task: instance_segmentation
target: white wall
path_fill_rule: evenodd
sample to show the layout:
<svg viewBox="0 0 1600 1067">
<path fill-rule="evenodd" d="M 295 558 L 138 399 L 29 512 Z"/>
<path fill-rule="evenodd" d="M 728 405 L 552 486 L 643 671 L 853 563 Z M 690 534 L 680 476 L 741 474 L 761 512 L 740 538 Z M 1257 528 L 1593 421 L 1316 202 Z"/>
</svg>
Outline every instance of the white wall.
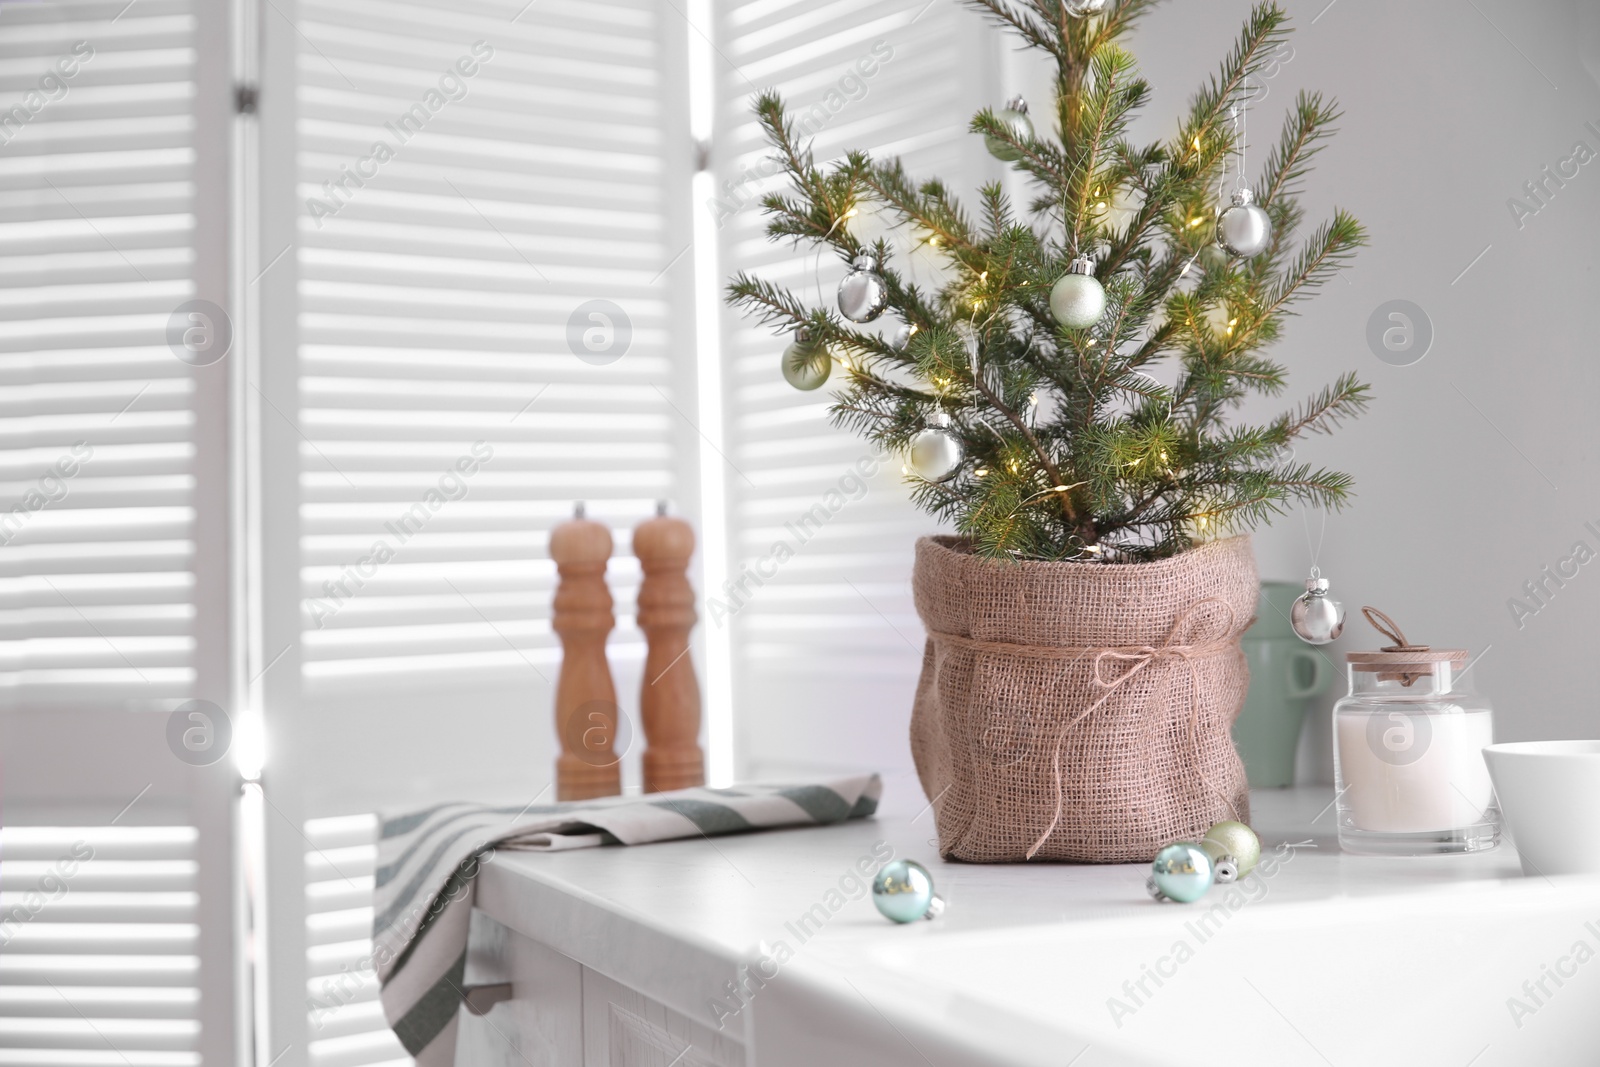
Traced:
<svg viewBox="0 0 1600 1067">
<path fill-rule="evenodd" d="M 1271 81 L 1266 99 L 1251 117 L 1252 166 L 1259 166 L 1298 90 L 1321 90 L 1342 102 L 1346 117 L 1309 178 L 1305 202 L 1311 227 L 1338 205 L 1354 212 L 1369 229 L 1372 244 L 1290 324 L 1275 353 L 1291 370 L 1282 400 L 1251 404 L 1243 414 L 1265 417 L 1353 368 L 1374 387 L 1375 401 L 1365 417 L 1299 448 L 1299 457 L 1354 474 L 1354 506 L 1328 517 L 1320 565 L 1351 613 L 1346 636 L 1326 650 L 1342 675 L 1344 650 L 1376 647 L 1376 635 L 1358 615 L 1361 604 L 1377 605 L 1398 619 L 1412 640 L 1486 653 L 1474 671 L 1497 707 L 1500 739 L 1597 735 L 1592 701 L 1600 662 L 1590 651 L 1600 636 L 1600 562 L 1585 567 L 1519 628 L 1507 601 L 1582 540 L 1600 554 L 1600 537 L 1582 528 L 1591 519 L 1600 531 L 1600 473 L 1595 470 L 1593 326 L 1600 205 L 1600 158 L 1587 166 L 1519 229 L 1506 204 L 1542 167 L 1570 156 L 1577 139 L 1600 153 L 1600 82 L 1600 10 L 1589 0 L 1558 0 L 1514 7 L 1435 0 L 1388 4 L 1365 0 L 1282 0 L 1294 23 L 1293 56 Z M 1144 21 L 1130 42 L 1154 91 L 1133 139 L 1165 139 L 1193 93 L 1233 45 L 1251 0 L 1169 0 Z M 1426 358 L 1406 368 L 1385 364 L 1367 347 L 1367 321 L 1379 305 L 1396 298 L 1420 304 L 1432 322 L 1434 338 Z M 1305 520 L 1295 511 L 1255 534 L 1262 577 L 1301 580 L 1311 563 Z M 1331 780 L 1326 714 L 1342 683 L 1308 724 L 1301 755 L 1301 778 Z M 1019 89 L 1038 103 L 1048 99 L 1048 61 L 1029 52 L 1011 57 L 1000 96 Z M 904 764 L 903 742 L 877 756 L 885 767 Z M 1308 515 L 1313 541 L 1322 519 Z"/>
<path fill-rule="evenodd" d="M 1252 120 L 1254 159 L 1260 159 L 1298 88 L 1321 89 L 1340 99 L 1346 116 L 1310 178 L 1306 200 L 1311 221 L 1342 205 L 1367 224 L 1372 242 L 1351 268 L 1291 322 L 1277 353 L 1290 368 L 1290 400 L 1353 368 L 1375 387 L 1370 413 L 1333 437 L 1315 439 L 1299 455 L 1352 472 L 1358 489 L 1354 506 L 1329 518 L 1321 566 L 1352 613 L 1345 637 L 1328 651 L 1375 647 L 1374 633 L 1356 614 L 1360 604 L 1377 604 L 1397 619 L 1412 640 L 1484 652 L 1476 680 L 1497 706 L 1500 739 L 1594 736 L 1600 564 L 1585 567 L 1519 628 L 1506 602 L 1581 540 L 1600 553 L 1600 537 L 1583 529 L 1587 520 L 1600 529 L 1600 474 L 1595 467 L 1593 327 L 1600 225 L 1600 158 L 1586 166 L 1520 229 L 1506 205 L 1541 169 L 1569 156 L 1578 139 L 1600 153 L 1600 13 L 1589 0 L 1508 6 L 1425 0 L 1396 5 L 1359 0 L 1288 0 L 1295 51 Z M 1146 21 L 1133 43 L 1156 90 L 1148 115 L 1172 115 L 1228 46 L 1251 5 L 1245 0 L 1175 0 Z M 1431 351 L 1412 367 L 1386 366 L 1367 348 L 1366 322 L 1377 305 L 1401 297 L 1425 309 L 1435 329 Z M 1256 537 L 1263 577 L 1300 579 L 1309 564 L 1303 520 L 1292 514 Z M 1301 769 L 1326 771 L 1325 721 L 1313 721 Z"/>
</svg>

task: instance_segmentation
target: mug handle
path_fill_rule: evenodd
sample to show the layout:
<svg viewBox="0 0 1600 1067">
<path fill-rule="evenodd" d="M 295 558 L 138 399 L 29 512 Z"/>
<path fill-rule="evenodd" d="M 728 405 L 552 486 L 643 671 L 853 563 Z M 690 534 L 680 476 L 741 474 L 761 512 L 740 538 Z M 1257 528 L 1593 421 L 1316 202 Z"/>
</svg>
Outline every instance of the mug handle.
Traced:
<svg viewBox="0 0 1600 1067">
<path fill-rule="evenodd" d="M 1331 672 L 1327 661 L 1323 655 L 1309 648 L 1300 648 L 1294 650 L 1288 661 L 1287 682 L 1287 698 L 1292 699 L 1304 699 L 1320 694 L 1331 679 Z M 1298 682 L 1296 664 L 1302 661 L 1309 662 L 1313 668 L 1310 682 L 1303 686 Z"/>
</svg>

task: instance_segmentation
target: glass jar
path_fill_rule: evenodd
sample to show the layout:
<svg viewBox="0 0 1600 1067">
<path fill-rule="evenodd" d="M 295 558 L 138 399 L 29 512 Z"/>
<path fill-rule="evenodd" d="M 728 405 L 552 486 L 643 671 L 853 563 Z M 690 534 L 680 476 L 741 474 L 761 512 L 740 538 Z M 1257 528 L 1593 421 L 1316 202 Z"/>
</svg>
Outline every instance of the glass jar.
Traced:
<svg viewBox="0 0 1600 1067">
<path fill-rule="evenodd" d="M 1350 692 L 1334 706 L 1333 724 L 1339 841 L 1345 852 L 1390 855 L 1421 855 L 1473 852 L 1494 848 L 1499 840 L 1499 814 L 1482 750 L 1493 742 L 1492 708 L 1461 673 L 1469 656 L 1465 650 L 1409 649 L 1347 653 Z"/>
</svg>

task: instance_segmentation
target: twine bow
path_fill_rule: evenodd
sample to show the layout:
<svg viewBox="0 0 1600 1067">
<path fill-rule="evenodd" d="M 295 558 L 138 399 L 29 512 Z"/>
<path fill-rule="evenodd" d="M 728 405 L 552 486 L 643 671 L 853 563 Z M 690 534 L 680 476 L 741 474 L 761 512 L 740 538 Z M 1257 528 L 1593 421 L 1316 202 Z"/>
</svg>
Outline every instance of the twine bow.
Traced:
<svg viewBox="0 0 1600 1067">
<path fill-rule="evenodd" d="M 1217 792 L 1202 770 L 1197 730 L 1204 696 L 1194 659 L 1231 648 L 1229 639 L 1236 617 L 1231 605 L 1217 598 L 1208 598 L 1192 605 L 1178 616 L 1165 641 L 1160 645 L 1105 647 L 1080 650 L 1080 654 L 1094 653 L 1091 681 L 1105 691 L 1098 699 L 1076 714 L 1057 731 L 1052 754 L 1052 768 L 1056 794 L 1056 805 L 1050 824 L 1025 854 L 1032 860 L 1056 829 L 1063 813 L 1065 798 L 1061 767 L 1061 755 L 1066 736 L 1073 728 L 1106 703 L 1118 689 L 1152 664 L 1162 659 L 1180 658 L 1189 669 L 1196 693 L 1189 716 L 1189 731 L 1196 758 L 1195 768 L 1206 788 L 1222 798 L 1236 818 L 1239 812 L 1231 799 Z M 1187 625 L 1196 612 L 1211 605 L 1220 606 L 1225 613 L 1220 629 L 1213 625 L 1206 634 L 1183 640 Z M 1107 661 L 1124 664 L 1126 668 L 1112 678 L 1104 677 Z"/>
</svg>

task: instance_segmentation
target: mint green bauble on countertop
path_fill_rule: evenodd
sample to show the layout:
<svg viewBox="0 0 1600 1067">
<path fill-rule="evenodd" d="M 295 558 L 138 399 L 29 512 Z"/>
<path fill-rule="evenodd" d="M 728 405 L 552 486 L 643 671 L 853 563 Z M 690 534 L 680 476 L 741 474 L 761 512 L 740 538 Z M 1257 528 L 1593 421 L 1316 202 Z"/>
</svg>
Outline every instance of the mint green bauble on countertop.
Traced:
<svg viewBox="0 0 1600 1067">
<path fill-rule="evenodd" d="M 1220 847 L 1233 862 L 1234 879 L 1241 879 L 1249 875 L 1259 862 L 1261 850 L 1259 839 L 1250 827 L 1241 822 L 1230 820 L 1217 823 L 1206 834 L 1200 843 L 1211 854 L 1208 846 Z"/>
<path fill-rule="evenodd" d="M 1214 874 L 1211 860 L 1205 851 L 1196 844 L 1181 842 L 1166 846 L 1158 852 L 1152 863 L 1152 872 L 1146 883 L 1147 889 L 1156 900 L 1169 900 L 1188 904 L 1202 897 L 1212 887 Z"/>
<path fill-rule="evenodd" d="M 875 877 L 871 889 L 872 901 L 882 915 L 897 923 L 908 923 L 923 919 L 934 919 L 943 911 L 943 901 L 934 891 L 932 876 L 927 869 L 917 862 L 909 860 L 895 860 L 885 865 Z"/>
</svg>

